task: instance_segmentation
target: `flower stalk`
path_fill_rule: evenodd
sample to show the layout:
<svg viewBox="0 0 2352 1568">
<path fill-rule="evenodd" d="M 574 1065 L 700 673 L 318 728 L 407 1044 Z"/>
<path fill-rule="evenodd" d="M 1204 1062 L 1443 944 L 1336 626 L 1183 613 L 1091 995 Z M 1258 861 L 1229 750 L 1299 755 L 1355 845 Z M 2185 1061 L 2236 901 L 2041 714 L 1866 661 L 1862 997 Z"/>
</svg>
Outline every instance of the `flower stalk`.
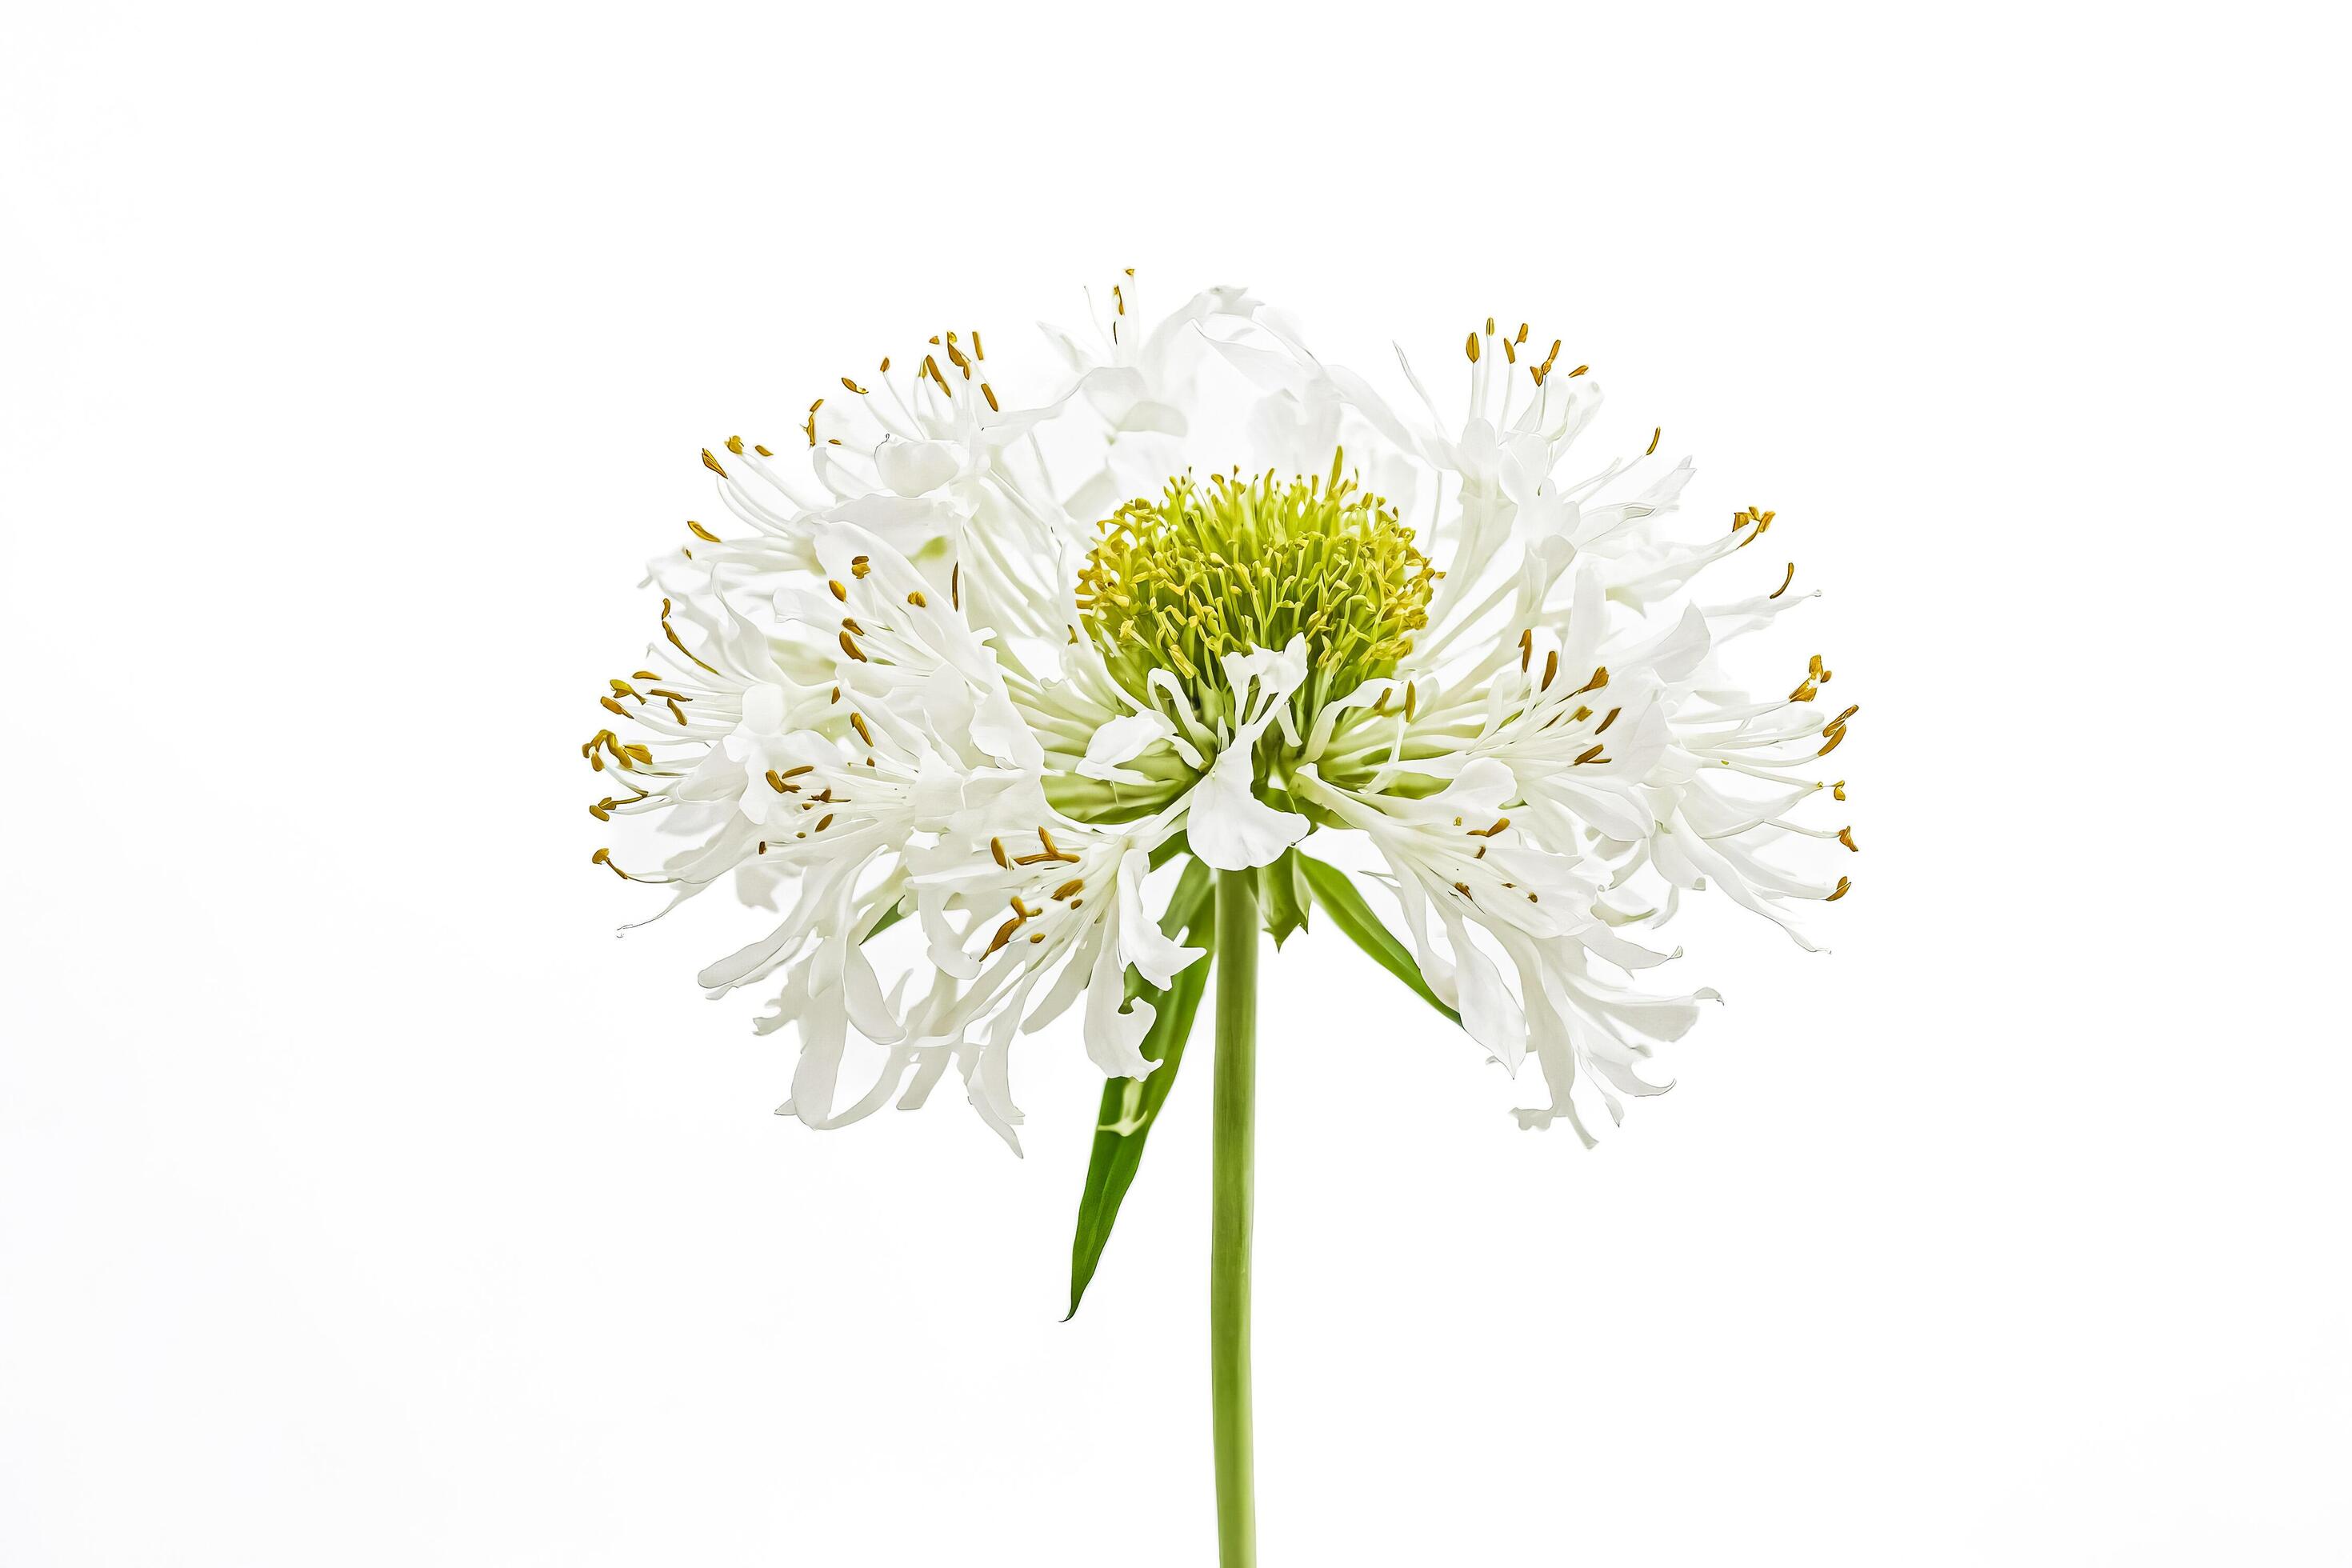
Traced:
<svg viewBox="0 0 2352 1568">
<path fill-rule="evenodd" d="M 1216 1035 L 1214 1061 L 1211 1306 L 1211 1371 L 1220 1568 L 1254 1568 L 1256 1561 L 1250 1340 L 1255 1121 L 1256 979 L 1259 926 L 1255 870 L 1218 872 L 1216 892 Z"/>
</svg>

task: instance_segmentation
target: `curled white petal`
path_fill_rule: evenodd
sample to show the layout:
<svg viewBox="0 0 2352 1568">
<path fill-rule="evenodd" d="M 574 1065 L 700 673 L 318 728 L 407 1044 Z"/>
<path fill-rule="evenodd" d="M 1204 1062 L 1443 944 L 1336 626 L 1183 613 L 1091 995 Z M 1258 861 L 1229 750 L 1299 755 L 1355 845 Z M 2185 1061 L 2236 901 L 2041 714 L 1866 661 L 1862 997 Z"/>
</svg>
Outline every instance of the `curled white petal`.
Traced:
<svg viewBox="0 0 2352 1568">
<path fill-rule="evenodd" d="M 1243 870 L 1269 864 L 1307 836 L 1312 825 L 1305 816 L 1269 806 L 1254 794 L 1252 747 L 1237 742 L 1223 751 L 1188 797 L 1188 837 L 1194 853 L 1208 866 L 1220 870 Z"/>
<path fill-rule="evenodd" d="M 1174 725 L 1163 715 L 1152 710 L 1108 720 L 1096 731 L 1076 770 L 1081 775 L 1108 782 L 1144 784 L 1151 782 L 1147 774 L 1121 766 L 1174 734 Z"/>
</svg>

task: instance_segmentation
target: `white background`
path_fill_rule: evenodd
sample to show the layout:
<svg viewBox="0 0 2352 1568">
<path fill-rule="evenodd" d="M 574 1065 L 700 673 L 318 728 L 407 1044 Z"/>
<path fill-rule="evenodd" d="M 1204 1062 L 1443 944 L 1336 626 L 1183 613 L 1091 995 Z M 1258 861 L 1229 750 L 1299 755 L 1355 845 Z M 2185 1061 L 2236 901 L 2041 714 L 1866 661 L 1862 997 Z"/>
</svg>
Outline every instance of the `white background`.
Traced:
<svg viewBox="0 0 2352 1568">
<path fill-rule="evenodd" d="M 952 323 L 1013 340 L 1129 265 L 1158 307 L 1227 279 L 1287 304 L 1336 354 L 1385 374 L 1391 336 L 1439 364 L 1489 311 L 1564 336 L 1628 420 L 1700 458 L 1693 513 L 1769 506 L 1817 602 L 1780 652 L 1824 651 L 1863 713 L 1843 756 L 1862 854 L 1811 958 L 1752 920 L 1692 919 L 1680 975 L 1729 998 L 1667 1062 L 1682 1083 L 1588 1154 L 1567 1131 L 1518 1133 L 1499 1070 L 1327 931 L 1268 960 L 1261 1115 L 1258 1423 L 1266 1563 L 2320 1563 L 2352 1560 L 2342 954 L 2344 478 L 2341 47 L 2317 6 L 1435 7 L 1393 16 L 1177 5 L 742 9 L 21 6 L 0 52 L 0 474 L 6 521 L 5 1050 L 0 1053 L 0 1563 L 50 1564 L 1206 1563 L 1213 1557 L 1205 1389 L 1206 1074 L 1181 1081 L 1082 1316 L 1057 1323 L 1097 1080 L 1066 1031 L 1022 1047 L 1028 1158 L 1013 1161 L 953 1093 L 834 1135 L 773 1119 L 789 1060 L 691 980 L 749 917 L 714 907 L 614 942 L 652 898 L 596 868 L 579 743 L 653 625 L 637 568 L 712 506 L 696 449 L 730 433 L 784 437 L 833 378 Z"/>
</svg>

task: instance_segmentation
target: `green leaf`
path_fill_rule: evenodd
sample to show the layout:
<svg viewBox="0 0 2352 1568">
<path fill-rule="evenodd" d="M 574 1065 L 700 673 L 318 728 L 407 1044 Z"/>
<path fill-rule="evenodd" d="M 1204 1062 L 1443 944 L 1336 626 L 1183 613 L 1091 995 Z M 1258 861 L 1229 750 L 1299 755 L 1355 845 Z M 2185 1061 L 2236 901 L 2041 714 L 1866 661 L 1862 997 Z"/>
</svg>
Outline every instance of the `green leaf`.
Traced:
<svg viewBox="0 0 2352 1568">
<path fill-rule="evenodd" d="M 1152 1001 L 1158 1015 L 1139 1049 L 1160 1067 L 1142 1079 L 1113 1078 L 1106 1084 L 1074 1238 L 1069 1316 L 1073 1317 L 1100 1260 L 1121 1203 L 1139 1169 L 1146 1138 L 1173 1083 L 1213 961 L 1213 950 L 1178 973 L 1165 992 L 1129 972 L 1127 994 Z M 1186 945 L 1214 949 L 1213 879 L 1207 867 L 1195 858 L 1187 864 L 1160 925 L 1171 938 L 1181 929 Z"/>
<path fill-rule="evenodd" d="M 1300 858 L 1294 849 L 1286 851 L 1277 860 L 1259 869 L 1259 896 L 1266 931 L 1271 934 L 1278 949 L 1288 935 L 1307 926 L 1311 899 L 1299 867 Z"/>
<path fill-rule="evenodd" d="M 1179 830 L 1164 840 L 1150 852 L 1148 862 L 1150 868 L 1156 870 L 1177 854 L 1189 852 L 1189 839 L 1184 830 Z"/>
<path fill-rule="evenodd" d="M 905 918 L 906 909 L 903 901 L 896 904 L 869 928 L 860 942 L 870 941 Z"/>
<path fill-rule="evenodd" d="M 1459 1013 L 1444 1003 L 1430 988 L 1410 950 L 1385 927 L 1342 870 L 1303 855 L 1297 857 L 1301 872 L 1317 902 L 1326 909 L 1335 924 L 1370 956 L 1454 1023 L 1461 1024 Z"/>
</svg>

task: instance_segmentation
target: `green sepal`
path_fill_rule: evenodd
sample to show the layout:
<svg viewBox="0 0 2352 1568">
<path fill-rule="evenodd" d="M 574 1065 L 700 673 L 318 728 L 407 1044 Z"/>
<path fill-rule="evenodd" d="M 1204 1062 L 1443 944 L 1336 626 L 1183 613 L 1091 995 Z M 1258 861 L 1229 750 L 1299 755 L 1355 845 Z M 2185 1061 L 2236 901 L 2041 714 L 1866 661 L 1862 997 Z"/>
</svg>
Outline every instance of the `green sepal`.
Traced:
<svg viewBox="0 0 2352 1568">
<path fill-rule="evenodd" d="M 1312 900 L 1299 865 L 1302 858 L 1293 848 L 1259 870 L 1259 899 L 1265 929 L 1279 949 L 1288 934 L 1307 928 Z"/>
<path fill-rule="evenodd" d="M 1442 1001 L 1429 985 L 1411 951 L 1385 927 L 1345 873 L 1325 863 L 1299 854 L 1297 858 L 1306 884 L 1337 926 L 1371 957 L 1454 1024 L 1461 1024 L 1460 1014 Z"/>
<path fill-rule="evenodd" d="M 1215 937 L 1213 879 L 1209 868 L 1196 858 L 1187 863 L 1160 925 L 1165 933 L 1205 952 L 1174 975 L 1167 991 L 1155 987 L 1129 970 L 1126 994 L 1151 1001 L 1158 1013 L 1139 1048 L 1145 1058 L 1161 1064 L 1143 1079 L 1113 1078 L 1106 1083 L 1073 1242 L 1070 1304 L 1065 1321 L 1073 1317 L 1099 1262 L 1122 1201 L 1139 1167 L 1146 1138 L 1173 1083 L 1213 965 Z"/>
</svg>

